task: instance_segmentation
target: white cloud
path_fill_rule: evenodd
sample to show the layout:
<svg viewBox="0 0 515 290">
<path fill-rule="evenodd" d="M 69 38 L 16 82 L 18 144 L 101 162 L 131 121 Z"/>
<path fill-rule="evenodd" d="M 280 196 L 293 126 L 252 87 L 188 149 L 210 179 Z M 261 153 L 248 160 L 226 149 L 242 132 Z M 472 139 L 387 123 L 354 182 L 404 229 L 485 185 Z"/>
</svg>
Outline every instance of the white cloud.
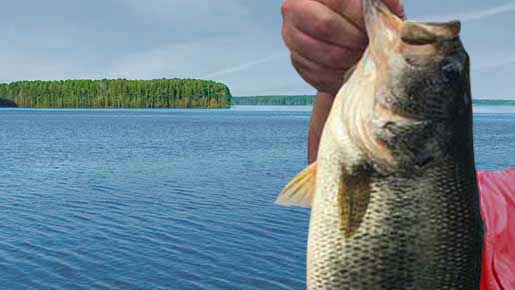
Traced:
<svg viewBox="0 0 515 290">
<path fill-rule="evenodd" d="M 2 65 L 2 70 L 0 70 L 0 78 L 6 82 L 9 82 L 19 80 L 54 79 L 59 79 L 66 78 L 66 72 L 71 71 L 73 67 L 73 64 L 60 63 L 42 58 L 27 55 L 4 52 L 5 53 L 0 53 L 0 62 Z"/>
<path fill-rule="evenodd" d="M 158 20 L 164 23 L 173 25 L 175 29 L 201 29 L 206 32 L 213 29 L 220 30 L 231 28 L 243 29 L 246 25 L 246 20 L 250 12 L 244 1 L 236 0 L 134 0 L 121 0 L 137 15 L 151 20 Z"/>
<path fill-rule="evenodd" d="M 474 12 L 468 13 L 461 15 L 460 19 L 465 22 L 468 21 L 478 20 L 483 18 L 490 17 L 505 13 L 511 12 L 515 12 L 515 2 L 511 2 L 504 5 L 502 5 Z"/>
<path fill-rule="evenodd" d="M 258 65 L 264 64 L 280 58 L 284 58 L 284 57 L 288 56 L 288 53 L 282 53 L 276 54 L 265 57 L 260 59 L 247 62 L 234 66 L 230 67 L 214 72 L 208 74 L 199 78 L 203 79 L 207 79 L 215 77 L 218 77 L 230 74 L 247 70 Z"/>
<path fill-rule="evenodd" d="M 243 34 L 226 35 L 189 42 L 179 43 L 171 43 L 155 49 L 127 55 L 114 61 L 105 71 L 112 72 L 123 72 L 123 77 L 148 79 L 149 78 L 176 77 L 214 79 L 228 84 L 235 95 L 247 95 L 262 91 L 269 91 L 274 88 L 281 88 L 292 82 L 304 90 L 307 86 L 296 74 L 291 67 L 287 51 L 283 44 L 279 32 L 277 35 L 258 31 L 249 31 Z"/>
<path fill-rule="evenodd" d="M 202 77 L 222 81 L 229 85 L 234 95 L 273 94 L 305 94 L 314 92 L 298 75 L 292 67 L 287 52 L 280 37 L 280 0 L 115 0 L 104 2 L 97 0 L 90 1 L 81 8 L 96 8 L 109 14 L 94 13 L 95 9 L 85 9 L 80 13 L 91 22 L 64 16 L 73 14 L 74 5 L 63 6 L 59 13 L 63 18 L 48 17 L 56 13 L 55 6 L 37 5 L 36 0 L 29 0 L 35 10 L 24 10 L 8 1 L 4 14 L 15 12 L 12 17 L 0 17 L 0 35 L 6 41 L 0 42 L 0 80 L 89 78 L 117 78 L 142 79 L 168 77 Z M 410 6 L 413 15 L 420 15 L 424 11 L 463 11 L 469 8 L 469 12 L 445 15 L 441 13 L 435 17 L 423 17 L 430 22 L 458 18 L 467 23 L 462 36 L 473 62 L 474 85 L 481 96 L 512 95 L 513 71 L 515 42 L 510 29 L 515 22 L 509 13 L 515 12 L 515 2 L 511 0 L 499 0 L 500 5 L 484 9 L 476 8 L 489 6 L 488 2 L 477 0 L 451 2 L 436 0 L 432 2 L 417 2 Z"/>
<path fill-rule="evenodd" d="M 498 57 L 488 59 L 488 61 L 484 61 L 473 67 L 472 69 L 476 71 L 485 71 L 514 64 L 515 62 L 515 55 L 506 55 L 504 56 L 496 56 Z"/>
<path fill-rule="evenodd" d="M 510 2 L 505 4 L 501 5 L 480 10 L 467 12 L 463 13 L 456 13 L 452 14 L 422 17 L 415 20 L 420 21 L 446 21 L 452 19 L 458 19 L 463 22 L 473 21 L 498 15 L 511 12 L 515 12 L 515 2 Z"/>
</svg>

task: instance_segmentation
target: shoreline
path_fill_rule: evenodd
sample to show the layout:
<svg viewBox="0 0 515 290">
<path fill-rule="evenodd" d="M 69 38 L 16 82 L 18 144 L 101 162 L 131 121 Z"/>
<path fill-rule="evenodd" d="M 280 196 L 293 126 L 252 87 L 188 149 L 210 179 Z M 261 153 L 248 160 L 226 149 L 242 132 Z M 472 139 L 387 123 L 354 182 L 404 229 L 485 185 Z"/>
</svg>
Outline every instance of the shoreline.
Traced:
<svg viewBox="0 0 515 290">
<path fill-rule="evenodd" d="M 306 112 L 310 113 L 312 109 L 312 105 L 232 105 L 234 106 L 223 108 L 41 108 L 19 107 L 0 107 L 0 111 L 27 111 L 42 112 L 46 111 L 67 112 L 96 111 L 101 111 L 110 112 L 114 111 L 137 112 L 189 112 L 257 112 Z M 474 114 L 515 114 L 515 105 L 493 105 L 475 104 L 473 107 Z"/>
</svg>

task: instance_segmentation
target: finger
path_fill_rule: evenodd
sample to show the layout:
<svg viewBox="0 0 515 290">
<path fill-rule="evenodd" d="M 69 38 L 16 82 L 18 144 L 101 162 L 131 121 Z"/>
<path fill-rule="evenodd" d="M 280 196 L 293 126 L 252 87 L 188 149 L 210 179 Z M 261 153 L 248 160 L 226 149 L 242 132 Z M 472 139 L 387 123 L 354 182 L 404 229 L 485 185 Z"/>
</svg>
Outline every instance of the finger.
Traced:
<svg viewBox="0 0 515 290">
<path fill-rule="evenodd" d="M 291 55 L 291 60 L 294 67 L 297 71 L 303 78 L 307 82 L 319 91 L 334 95 L 338 92 L 343 83 L 344 75 L 347 70 L 329 70 L 326 68 L 322 67 L 318 64 L 297 54 L 293 51 Z"/>
<path fill-rule="evenodd" d="M 351 49 L 338 46 L 316 39 L 292 26 L 285 26 L 283 29 L 283 38 L 289 49 L 306 58 L 327 68 L 339 70 L 345 70 L 352 66 L 360 57 L 365 48 L 365 46 L 359 49 Z"/>
<path fill-rule="evenodd" d="M 362 6 L 362 0 L 315 0 L 325 5 L 335 12 L 343 16 L 344 17 L 362 32 L 365 33 L 366 31 L 364 24 Z"/>
<path fill-rule="evenodd" d="M 353 48 L 360 48 L 366 45 L 367 41 L 366 35 L 352 23 L 339 14 L 333 11 L 321 3 L 310 0 L 292 2 L 289 8 L 291 11 L 285 9 L 285 22 L 289 23 L 310 36 L 342 47 Z"/>
<path fill-rule="evenodd" d="M 314 0 L 321 3 L 322 3 L 328 7 L 335 12 L 343 16 L 350 22 L 351 22 L 362 31 L 365 31 L 365 26 L 363 17 L 363 13 L 362 0 Z M 401 18 L 406 18 L 403 0 L 382 0 L 392 11 L 394 13 Z"/>
</svg>

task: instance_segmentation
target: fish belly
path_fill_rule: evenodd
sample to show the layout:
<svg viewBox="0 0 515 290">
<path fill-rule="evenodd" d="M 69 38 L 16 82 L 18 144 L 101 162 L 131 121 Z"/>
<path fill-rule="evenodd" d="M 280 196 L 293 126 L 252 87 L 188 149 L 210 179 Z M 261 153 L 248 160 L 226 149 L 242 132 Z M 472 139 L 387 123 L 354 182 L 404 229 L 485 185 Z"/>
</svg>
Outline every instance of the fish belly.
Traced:
<svg viewBox="0 0 515 290">
<path fill-rule="evenodd" d="M 331 192 L 332 186 L 325 186 L 328 192 L 321 192 L 315 199 L 311 217 L 308 250 L 308 289 L 390 290 L 411 289 L 421 290 L 452 289 L 475 290 L 479 289 L 483 236 L 483 225 L 480 213 L 478 192 L 474 169 L 469 171 L 449 163 L 428 169 L 421 176 L 414 178 L 395 176 L 384 178 L 377 177 L 371 178 L 370 202 L 362 222 L 357 231 L 350 236 L 346 236 L 341 222 L 342 217 L 336 191 Z"/>
</svg>

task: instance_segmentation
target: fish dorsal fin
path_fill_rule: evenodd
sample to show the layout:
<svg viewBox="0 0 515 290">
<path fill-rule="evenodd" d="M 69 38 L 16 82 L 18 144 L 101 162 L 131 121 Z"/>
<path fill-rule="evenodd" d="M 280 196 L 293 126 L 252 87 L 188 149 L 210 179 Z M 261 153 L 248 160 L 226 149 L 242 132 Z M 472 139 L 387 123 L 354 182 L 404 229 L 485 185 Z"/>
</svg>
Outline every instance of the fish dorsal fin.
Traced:
<svg viewBox="0 0 515 290">
<path fill-rule="evenodd" d="M 316 188 L 316 173 L 317 171 L 316 162 L 308 167 L 291 180 L 286 186 L 280 194 L 277 200 L 276 199 L 276 204 L 284 206 L 297 206 L 301 207 L 310 208 L 311 207 Z"/>
<path fill-rule="evenodd" d="M 351 237 L 359 228 L 363 220 L 368 208 L 370 197 L 370 178 L 368 173 L 364 171 L 359 171 L 349 176 L 345 176 L 340 179 L 339 188 L 339 197 L 341 208 L 341 216 L 342 220 L 341 222 L 344 231 L 347 238 Z"/>
</svg>

